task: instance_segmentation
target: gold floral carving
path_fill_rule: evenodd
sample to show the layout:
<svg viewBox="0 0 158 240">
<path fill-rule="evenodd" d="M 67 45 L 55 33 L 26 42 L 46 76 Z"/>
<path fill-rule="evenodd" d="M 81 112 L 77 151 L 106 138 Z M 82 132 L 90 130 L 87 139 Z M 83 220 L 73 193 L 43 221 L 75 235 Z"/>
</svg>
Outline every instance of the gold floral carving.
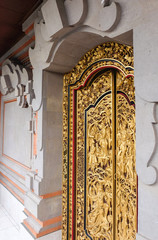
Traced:
<svg viewBox="0 0 158 240">
<path fill-rule="evenodd" d="M 133 57 L 133 48 L 130 46 L 123 45 L 118 43 L 110 42 L 102 45 L 100 45 L 86 53 L 85 55 L 74 68 L 71 72 L 64 75 L 64 83 L 66 87 L 70 84 L 74 84 L 81 76 L 85 70 L 89 67 L 90 67 L 85 73 L 80 81 L 80 84 L 82 84 L 87 76 L 92 72 L 92 70 L 96 69 L 102 66 L 109 65 L 115 66 L 120 68 L 121 69 L 127 73 L 125 74 L 131 73 L 131 68 L 129 71 L 127 66 L 132 67 L 134 66 Z M 102 60 L 100 59 L 106 59 L 107 61 L 97 63 L 98 60 Z M 96 63 L 95 65 L 91 66 L 94 63 Z M 114 62 L 111 60 L 115 60 Z"/>
<path fill-rule="evenodd" d="M 81 86 L 76 92 L 76 133 L 76 186 L 75 239 L 80 240 L 92 239 L 95 240 L 115 240 L 134 239 L 136 231 L 136 183 L 135 160 L 135 114 L 133 102 L 134 100 L 134 86 L 132 74 L 133 74 L 133 51 L 132 47 L 114 43 L 106 43 L 90 51 L 82 58 L 77 66 L 69 73 L 64 76 L 63 124 L 63 224 L 62 239 L 67 240 L 72 239 L 72 185 L 73 133 L 73 103 L 74 105 L 73 90 Z M 114 94 L 113 89 L 113 78 L 114 72 L 111 68 L 117 68 L 116 77 L 116 91 L 124 92 L 128 96 L 128 100 L 123 94 L 117 94 L 116 98 L 116 107 L 114 107 L 112 94 Z M 115 117 L 117 118 L 115 127 L 116 141 L 115 145 L 114 131 L 112 123 L 114 116 L 113 111 L 116 111 Z M 107 70 L 95 76 L 95 75 L 103 67 L 107 67 Z M 92 72 L 94 76 L 84 85 L 86 79 Z M 114 156 L 114 147 L 116 147 L 116 159 Z M 86 207 L 84 199 L 86 193 Z M 87 118 L 85 123 L 85 114 Z"/>
<path fill-rule="evenodd" d="M 91 104 L 95 105 L 97 98 L 107 91 L 111 89 L 112 77 L 112 71 L 107 71 L 94 80 L 92 84 L 88 87 L 80 90 L 77 93 L 77 117 L 78 115 L 77 122 L 77 167 L 76 165 L 77 171 L 77 198 L 76 205 L 77 209 L 76 216 L 77 222 L 76 229 L 77 227 L 76 239 L 88 239 L 85 233 L 84 228 L 84 197 L 85 191 L 84 187 L 85 175 L 85 169 L 83 169 L 85 159 L 84 152 L 86 147 L 87 155 L 87 190 L 86 188 L 87 196 L 87 208 L 86 212 L 87 230 L 89 234 L 96 235 L 96 239 L 101 239 L 105 233 L 107 229 L 111 229 L 112 225 L 110 217 L 111 213 L 107 213 L 110 211 L 109 204 L 111 205 L 112 195 L 112 169 L 111 162 L 112 158 L 110 157 L 111 153 L 111 147 L 112 146 L 107 146 L 107 150 L 110 156 L 106 157 L 103 149 L 106 143 L 104 139 L 103 139 L 108 130 L 109 136 L 111 135 L 110 119 L 107 117 L 111 117 L 111 107 L 109 104 L 111 100 L 111 94 L 110 94 L 103 98 L 99 105 L 95 108 L 90 108 L 87 112 L 87 146 L 84 145 L 84 138 L 85 126 L 84 117 L 85 111 Z M 106 133 L 105 133 L 105 129 L 101 129 L 101 125 L 106 123 L 107 125 Z M 104 210 L 107 218 L 107 222 L 105 224 Z M 107 140 L 108 144 L 111 145 L 111 138 Z M 98 230 L 101 225 L 103 226 L 99 232 Z M 103 189 L 106 189 L 106 192 L 103 192 Z M 106 110 L 108 114 L 104 114 Z M 110 231 L 107 235 L 111 235 Z M 105 105 L 108 107 L 105 110 Z M 103 179 L 98 180 L 99 177 Z M 105 201 L 109 201 L 106 203 Z M 108 194 L 107 189 L 109 192 Z"/>
<path fill-rule="evenodd" d="M 87 230 L 91 236 L 95 239 L 105 239 L 109 240 L 112 239 L 112 228 L 113 224 L 112 213 L 112 190 L 113 186 L 112 171 L 112 128 L 111 124 L 112 120 L 112 103 L 111 94 L 104 97 L 95 108 L 91 108 L 88 112 L 87 127 L 88 125 L 87 134 L 87 214 Z"/>
<path fill-rule="evenodd" d="M 124 96 L 117 94 L 117 118 L 116 137 L 117 141 L 116 148 L 116 154 L 117 158 L 116 165 L 116 223 L 116 240 L 135 240 L 136 235 L 137 213 L 137 179 L 135 161 L 135 109 L 133 105 L 128 102 Z M 135 101 L 134 92 L 134 80 L 132 76 L 122 81 L 123 76 L 119 73 L 117 73 L 117 78 L 118 82 L 117 87 L 118 90 L 123 92 L 128 93 L 129 100 L 130 102 Z"/>
</svg>

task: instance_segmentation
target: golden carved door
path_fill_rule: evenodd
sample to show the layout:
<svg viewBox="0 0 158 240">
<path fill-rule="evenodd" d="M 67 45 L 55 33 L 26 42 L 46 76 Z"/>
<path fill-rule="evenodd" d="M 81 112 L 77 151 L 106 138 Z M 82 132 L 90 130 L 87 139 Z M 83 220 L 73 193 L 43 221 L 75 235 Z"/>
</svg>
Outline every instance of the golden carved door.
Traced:
<svg viewBox="0 0 158 240">
<path fill-rule="evenodd" d="M 73 71 L 65 76 L 64 95 L 64 125 L 63 134 L 64 138 L 63 187 L 63 239 L 80 240 L 92 239 L 93 240 L 134 240 L 136 236 L 137 212 L 137 177 L 135 169 L 135 106 L 132 52 L 132 48 L 114 43 L 107 43 L 92 50 L 82 59 Z M 99 54 L 103 56 L 97 59 Z"/>
</svg>

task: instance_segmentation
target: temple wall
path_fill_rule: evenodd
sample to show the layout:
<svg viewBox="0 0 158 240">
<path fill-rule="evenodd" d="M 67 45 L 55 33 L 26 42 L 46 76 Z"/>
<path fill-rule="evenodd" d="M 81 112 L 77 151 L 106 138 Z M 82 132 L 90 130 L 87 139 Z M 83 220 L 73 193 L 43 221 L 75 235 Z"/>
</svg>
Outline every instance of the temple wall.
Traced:
<svg viewBox="0 0 158 240">
<path fill-rule="evenodd" d="M 31 168 L 32 149 L 31 142 L 31 134 L 27 129 L 27 125 L 31 119 L 32 117 L 32 112 L 31 108 L 23 109 L 25 108 L 19 108 L 17 105 L 16 99 L 12 98 L 8 100 L 8 98 L 2 97 L 2 110 L 1 114 L 3 119 L 2 124 L 2 129 L 3 135 L 1 140 L 2 142 L 2 156 L 8 158 L 13 159 L 19 163 L 29 168 Z"/>
<path fill-rule="evenodd" d="M 17 222 L 22 220 L 21 216 L 26 217 L 22 212 L 23 211 L 24 197 L 26 191 L 25 180 L 26 173 L 31 170 L 32 164 L 32 139 L 31 132 L 28 131 L 28 124 L 32 117 L 32 112 L 31 108 L 24 109 L 17 106 L 17 101 L 15 97 L 14 92 L 5 96 L 1 96 L 1 134 L 0 171 L 0 181 L 5 188 L 1 187 L 1 201 L 6 208 L 15 218 Z M 13 195 L 18 199 L 17 206 L 18 212 L 14 206 Z M 9 190 L 12 194 L 11 198 L 7 198 L 7 190 Z"/>
<path fill-rule="evenodd" d="M 72 69 L 86 52 L 99 44 L 110 41 L 116 41 L 134 46 L 134 51 L 136 102 L 136 160 L 138 179 L 138 229 L 137 240 L 158 240 L 158 181 L 157 175 L 158 163 L 157 159 L 158 153 L 157 145 L 158 137 L 157 117 L 158 87 L 158 52 L 158 38 L 157 17 L 158 5 L 157 0 L 118 0 L 103 6 L 103 2 L 94 0 L 80 1 L 62 1 L 48 0 L 43 5 L 40 13 L 31 18 L 23 25 L 27 28 L 34 21 L 35 47 L 29 49 L 29 56 L 32 67 L 31 75 L 27 75 L 24 70 L 9 62 L 3 63 L 1 81 L 1 122 L 0 175 L 0 201 L 13 216 L 18 223 L 24 220 L 24 228 L 33 234 L 35 238 L 61 240 L 62 202 L 62 83 L 63 75 Z M 2 62 L 9 56 L 10 52 L 1 58 Z"/>
</svg>

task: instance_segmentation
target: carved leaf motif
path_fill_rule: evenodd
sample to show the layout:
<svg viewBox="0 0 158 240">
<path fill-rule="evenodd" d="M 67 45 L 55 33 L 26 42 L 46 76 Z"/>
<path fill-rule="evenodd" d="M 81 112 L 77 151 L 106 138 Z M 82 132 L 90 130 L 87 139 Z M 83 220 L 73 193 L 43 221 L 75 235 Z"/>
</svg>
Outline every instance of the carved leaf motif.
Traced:
<svg viewBox="0 0 158 240">
<path fill-rule="evenodd" d="M 64 215 L 63 216 L 63 240 L 67 239 L 66 232 L 68 231 L 70 240 L 72 235 L 72 187 L 72 157 L 73 145 L 72 140 L 73 130 L 72 126 L 73 122 L 72 118 L 73 114 L 73 89 L 82 86 L 77 92 L 77 117 L 76 128 L 77 132 L 76 139 L 76 162 L 77 166 L 76 185 L 76 240 L 83 240 L 90 239 L 87 234 L 91 233 L 98 236 L 93 240 L 100 239 L 105 239 L 103 233 L 106 228 L 111 228 L 112 219 L 111 206 L 109 201 L 108 204 L 108 208 L 105 207 L 106 201 L 106 194 L 109 194 L 107 199 L 110 201 L 111 187 L 110 183 L 107 181 L 108 175 L 110 177 L 110 162 L 105 159 L 105 152 L 110 151 L 111 141 L 106 141 L 102 139 L 106 132 L 97 126 L 101 124 L 99 119 L 102 119 L 105 124 L 108 111 L 103 110 L 98 104 L 98 114 L 96 115 L 90 110 L 93 116 L 94 117 L 88 118 L 87 135 L 89 133 L 89 140 L 87 140 L 87 157 L 89 164 L 87 170 L 89 170 L 87 173 L 87 192 L 89 201 L 87 201 L 87 214 L 88 215 L 84 221 L 85 213 L 84 191 L 85 171 L 84 163 L 85 159 L 84 137 L 85 131 L 84 124 L 85 111 L 90 105 L 94 105 L 99 97 L 111 88 L 109 85 L 108 71 L 103 75 L 95 79 L 89 87 L 84 84 L 90 73 L 95 72 L 102 66 L 107 67 L 112 65 L 117 68 L 118 68 L 127 75 L 133 74 L 133 68 L 129 66 L 133 65 L 132 47 L 124 46 L 114 43 L 106 43 L 88 52 L 85 56 L 73 70 L 72 72 L 65 75 L 64 80 L 64 145 L 67 149 L 68 154 L 64 155 L 64 166 L 68 166 L 69 171 L 64 177 L 64 190 L 63 199 L 64 203 L 63 208 Z M 104 208 L 109 210 L 108 214 L 99 211 L 98 203 L 103 205 Z M 104 161 L 100 161 L 100 166 L 97 165 L 101 158 L 108 162 L 104 165 Z M 103 191 L 103 184 L 106 187 L 106 193 Z M 92 221 L 95 227 L 101 225 L 101 228 L 96 227 L 92 228 Z M 112 234 L 106 237 L 111 240 Z M 67 127 L 69 117 L 69 132 Z M 67 212 L 67 207 L 69 203 L 69 212 Z M 128 59 L 123 57 L 128 54 Z M 92 167 L 94 163 L 97 167 L 96 168 Z M 87 229 L 85 232 L 85 224 L 86 223 Z M 67 147 L 68 137 L 69 139 L 69 144 Z M 66 191 L 69 186 L 69 193 Z M 96 210 L 91 212 L 92 208 Z M 98 61 L 101 57 L 102 61 Z M 124 78 L 122 82 L 126 82 Z M 128 188 L 124 184 L 125 189 Z M 102 227 L 104 230 L 100 231 Z M 89 165 L 93 162 L 92 166 Z M 102 183 L 103 180 L 105 184 Z"/>
</svg>

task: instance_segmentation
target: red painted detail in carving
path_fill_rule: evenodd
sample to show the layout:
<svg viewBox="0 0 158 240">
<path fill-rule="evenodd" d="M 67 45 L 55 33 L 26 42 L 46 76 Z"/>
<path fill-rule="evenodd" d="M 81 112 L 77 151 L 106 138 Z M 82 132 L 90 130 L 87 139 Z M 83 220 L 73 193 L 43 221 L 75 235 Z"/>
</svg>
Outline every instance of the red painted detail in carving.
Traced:
<svg viewBox="0 0 158 240">
<path fill-rule="evenodd" d="M 107 65 L 102 67 L 101 67 L 97 69 L 96 69 L 90 73 L 90 74 L 86 79 L 83 85 L 81 85 L 77 88 L 74 90 L 79 90 L 80 88 L 85 86 L 87 82 L 90 78 L 91 77 L 95 74 L 94 73 L 98 72 L 100 70 L 108 68 L 116 69 L 122 72 L 125 76 L 127 78 L 131 76 L 134 77 L 134 76 L 135 75 L 131 74 L 126 75 L 124 71 L 118 67 L 111 65 Z"/>
<path fill-rule="evenodd" d="M 135 75 L 131 74 L 126 75 L 124 71 L 118 67 L 111 65 L 107 65 L 96 69 L 90 73 L 90 74 L 86 79 L 84 83 L 77 88 L 75 89 L 73 89 L 73 147 L 72 170 L 72 240 L 75 240 L 75 213 L 76 209 L 75 208 L 76 190 L 76 176 L 75 178 L 76 172 L 76 101 L 76 91 L 80 89 L 82 87 L 84 87 L 90 78 L 91 77 L 100 70 L 108 68 L 111 69 L 116 69 L 122 72 L 125 76 L 125 78 L 131 77 L 135 77 L 133 76 Z"/>
</svg>

